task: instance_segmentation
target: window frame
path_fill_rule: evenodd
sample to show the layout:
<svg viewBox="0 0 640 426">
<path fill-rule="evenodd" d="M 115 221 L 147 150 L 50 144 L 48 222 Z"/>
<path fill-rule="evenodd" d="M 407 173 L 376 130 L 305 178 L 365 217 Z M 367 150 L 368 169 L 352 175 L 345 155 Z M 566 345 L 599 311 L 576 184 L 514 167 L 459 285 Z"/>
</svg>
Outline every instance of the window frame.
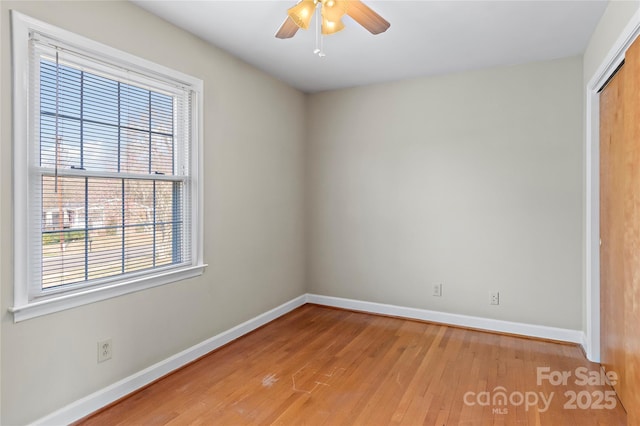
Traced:
<svg viewBox="0 0 640 426">
<path fill-rule="evenodd" d="M 199 79 L 168 68 L 51 25 L 12 10 L 13 114 L 13 171 L 14 233 L 13 237 L 14 255 L 14 304 L 10 309 L 16 322 L 138 291 L 201 275 L 207 265 L 203 261 L 203 188 L 202 184 L 203 96 L 203 82 Z M 189 172 L 185 189 L 190 197 L 190 208 L 191 234 L 184 239 L 191 242 L 191 262 L 180 266 L 147 270 L 107 280 L 103 284 L 81 285 L 71 285 L 68 290 L 34 294 L 28 259 L 33 250 L 42 246 L 34 247 L 34 235 L 42 231 L 32 226 L 30 221 L 35 209 L 31 200 L 42 195 L 33 193 L 31 179 L 41 175 L 30 169 L 35 148 L 31 133 L 33 128 L 32 122 L 36 117 L 30 116 L 30 100 L 36 87 L 31 87 L 30 68 L 30 33 L 34 31 L 50 39 L 57 40 L 94 60 L 137 73 L 141 76 L 183 86 L 189 90 L 192 95 L 189 149 L 190 157 L 188 161 Z"/>
</svg>

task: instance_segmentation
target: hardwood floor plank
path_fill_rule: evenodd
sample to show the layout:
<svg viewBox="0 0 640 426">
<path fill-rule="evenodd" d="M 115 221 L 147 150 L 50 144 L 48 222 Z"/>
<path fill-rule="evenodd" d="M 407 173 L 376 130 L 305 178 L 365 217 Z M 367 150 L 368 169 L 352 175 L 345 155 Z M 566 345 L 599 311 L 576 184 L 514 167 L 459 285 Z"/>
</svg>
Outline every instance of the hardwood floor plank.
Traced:
<svg viewBox="0 0 640 426">
<path fill-rule="evenodd" d="M 618 404 L 612 410 L 564 409 L 566 391 L 594 393 L 609 390 L 609 386 L 577 385 L 574 377 L 565 385 L 552 384 L 548 379 L 537 384 L 537 367 L 548 367 L 550 372 L 570 371 L 573 376 L 578 366 L 597 372 L 599 365 L 588 362 L 578 346 L 490 333 L 416 321 L 373 315 L 312 305 L 306 305 L 219 349 L 112 406 L 78 423 L 85 425 L 127 425 L 131 424 L 180 425 L 214 424 L 219 425 L 268 424 L 279 425 L 464 425 L 625 425 L 625 413 Z M 493 398 L 501 388 L 506 395 L 554 395 L 546 411 L 541 404 L 526 406 L 517 400 L 501 404 Z"/>
</svg>

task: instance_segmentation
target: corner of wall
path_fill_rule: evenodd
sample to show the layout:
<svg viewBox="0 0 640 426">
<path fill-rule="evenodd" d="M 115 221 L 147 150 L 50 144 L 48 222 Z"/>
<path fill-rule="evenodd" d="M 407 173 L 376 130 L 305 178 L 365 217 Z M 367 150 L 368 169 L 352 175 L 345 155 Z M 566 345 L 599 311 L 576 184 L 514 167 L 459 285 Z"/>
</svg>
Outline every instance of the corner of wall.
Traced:
<svg viewBox="0 0 640 426">
<path fill-rule="evenodd" d="M 310 147 L 310 136 L 311 112 L 310 114 L 312 93 L 304 93 L 304 119 L 303 148 L 303 157 L 302 161 L 303 171 L 302 175 L 303 183 L 303 226 L 304 230 L 303 234 L 304 260 L 303 270 L 304 282 L 304 291 L 309 294 L 311 286 L 311 271 L 310 273 L 311 263 L 310 254 L 311 246 L 310 242 L 311 238 L 311 218 L 312 210 L 310 192 L 310 180 L 311 176 L 310 169 L 311 160 Z"/>
</svg>

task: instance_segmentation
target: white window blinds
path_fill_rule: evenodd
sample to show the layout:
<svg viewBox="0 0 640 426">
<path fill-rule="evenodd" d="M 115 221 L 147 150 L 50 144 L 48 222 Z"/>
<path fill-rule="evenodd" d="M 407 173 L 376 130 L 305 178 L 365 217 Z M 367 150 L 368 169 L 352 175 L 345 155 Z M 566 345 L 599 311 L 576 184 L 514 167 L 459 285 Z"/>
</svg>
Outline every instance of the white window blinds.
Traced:
<svg viewBox="0 0 640 426">
<path fill-rule="evenodd" d="M 31 36 L 30 81 L 31 130 L 30 181 L 31 276 L 30 295 L 35 297 L 85 286 L 94 286 L 152 271 L 177 267 L 191 263 L 191 199 L 189 165 L 191 129 L 191 90 L 177 82 L 107 63 L 34 32 Z"/>
</svg>

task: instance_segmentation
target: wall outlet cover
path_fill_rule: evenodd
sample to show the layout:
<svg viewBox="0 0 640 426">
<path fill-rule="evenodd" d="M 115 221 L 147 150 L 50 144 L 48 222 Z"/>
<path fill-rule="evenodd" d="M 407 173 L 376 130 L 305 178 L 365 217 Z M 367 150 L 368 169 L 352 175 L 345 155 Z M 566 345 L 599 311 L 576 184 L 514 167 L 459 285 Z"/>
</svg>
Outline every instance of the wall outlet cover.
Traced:
<svg viewBox="0 0 640 426">
<path fill-rule="evenodd" d="M 112 339 L 107 339 L 100 341 L 99 340 L 97 344 L 98 356 L 98 364 L 105 361 L 111 359 L 112 355 Z"/>
<path fill-rule="evenodd" d="M 440 283 L 433 285 L 433 290 L 432 295 L 436 297 L 441 297 L 442 295 L 442 284 Z"/>
</svg>

